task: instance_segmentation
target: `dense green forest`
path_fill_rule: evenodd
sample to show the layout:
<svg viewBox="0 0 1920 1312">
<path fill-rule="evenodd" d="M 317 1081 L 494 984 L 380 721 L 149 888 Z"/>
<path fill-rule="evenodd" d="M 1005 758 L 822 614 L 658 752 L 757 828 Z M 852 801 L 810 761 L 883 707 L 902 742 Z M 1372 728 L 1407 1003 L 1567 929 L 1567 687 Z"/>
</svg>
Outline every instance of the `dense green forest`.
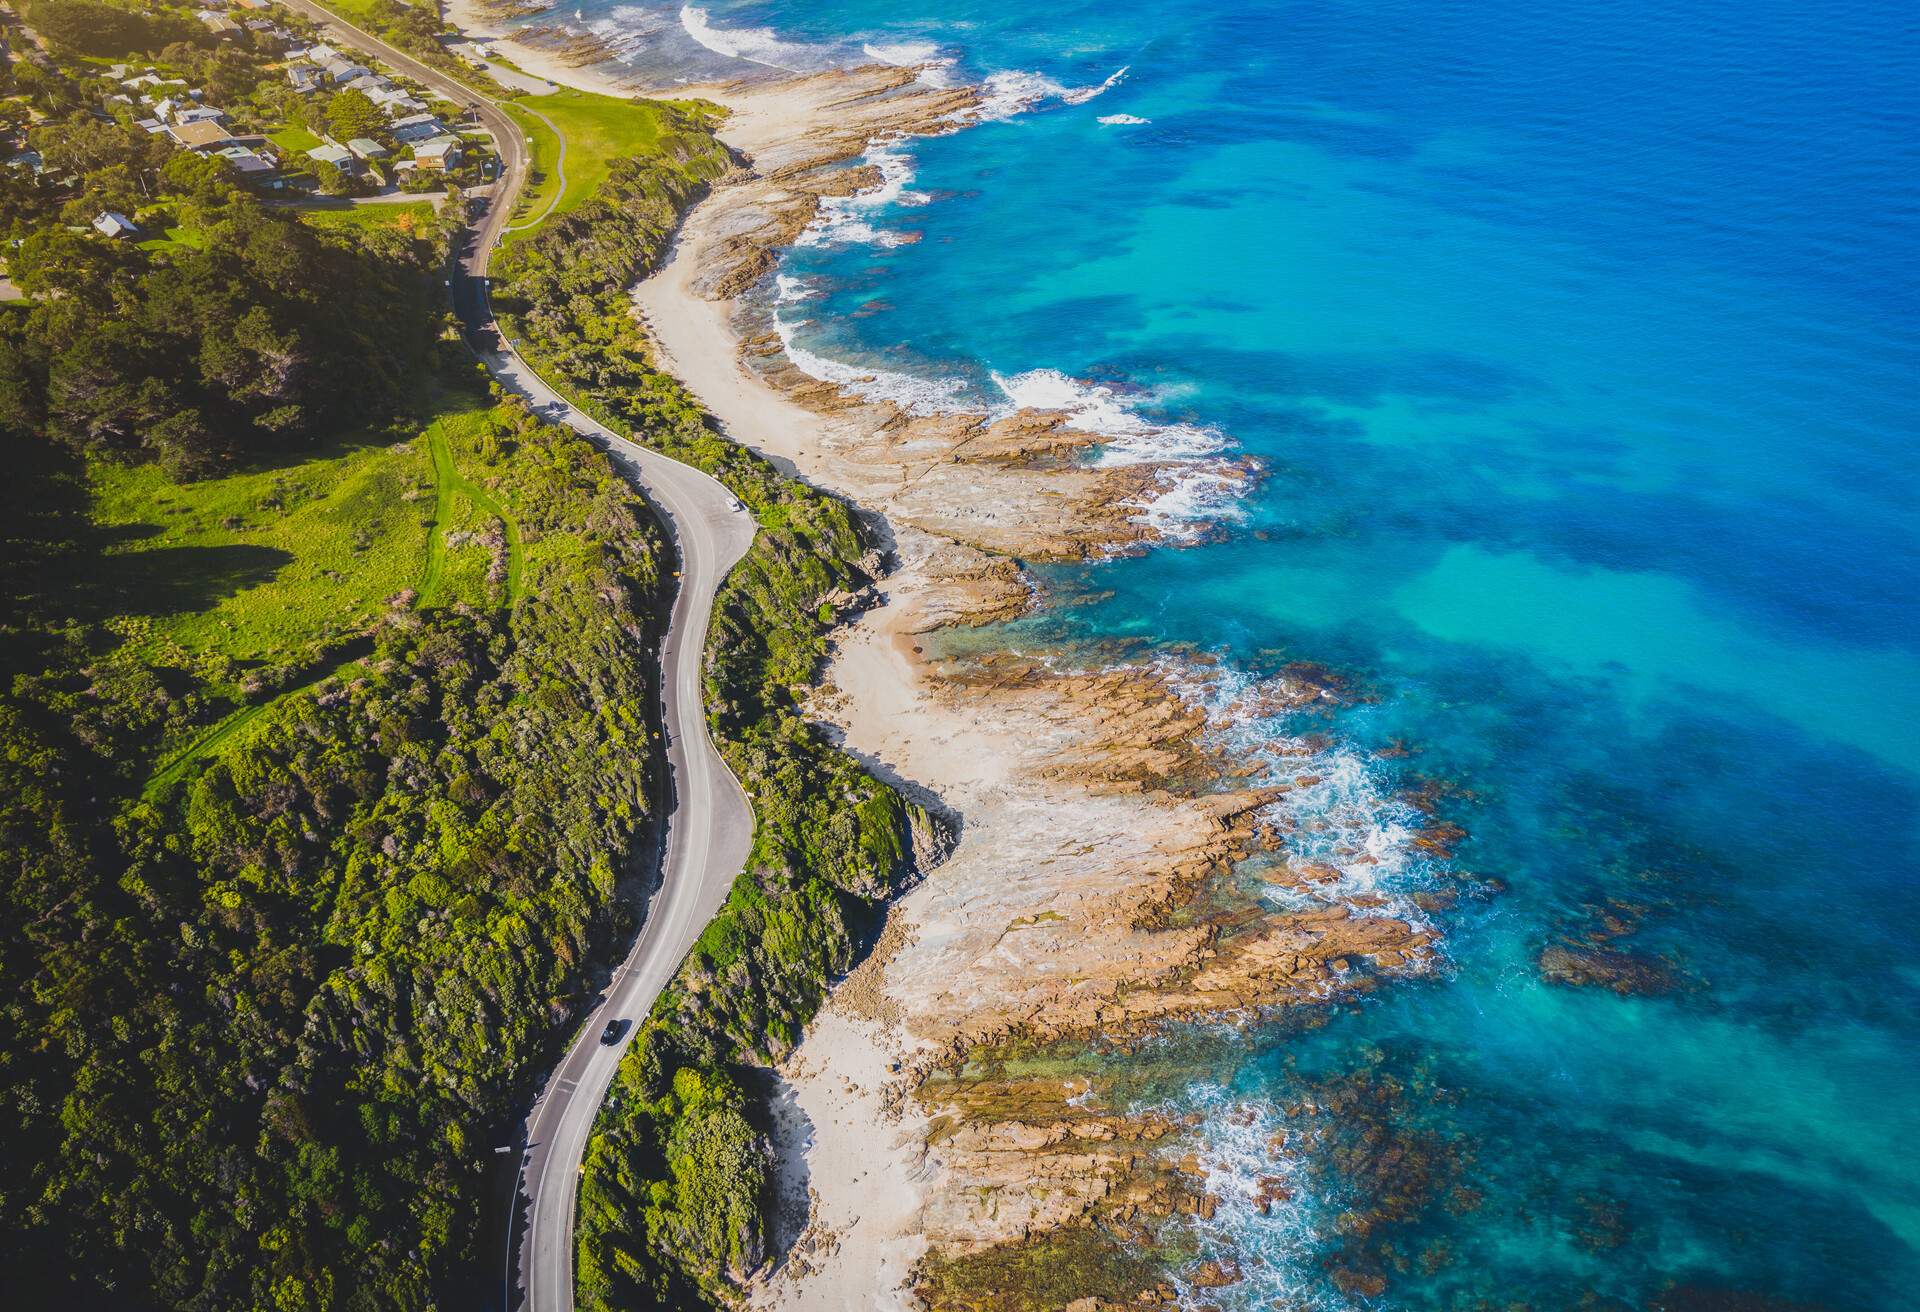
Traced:
<svg viewBox="0 0 1920 1312">
<path fill-rule="evenodd" d="M 754 799 L 758 828 L 748 868 L 631 1045 L 591 1142 L 580 1194 L 576 1298 L 584 1309 L 725 1302 L 727 1286 L 762 1261 L 772 1162 L 741 1069 L 784 1056 L 820 1005 L 830 981 L 850 968 L 879 906 L 942 840 L 931 817 L 835 748 L 796 709 L 797 696 L 816 676 L 836 616 L 825 598 L 864 587 L 876 565 L 868 535 L 848 506 L 715 433 L 692 397 L 653 364 L 623 291 L 656 264 L 687 202 L 731 161 L 691 111 L 653 154 L 617 162 L 593 200 L 512 249 L 497 266 L 496 302 L 526 356 L 604 422 L 722 479 L 761 525 L 754 546 L 720 591 L 709 644 L 706 693 L 716 740 Z"/>
<path fill-rule="evenodd" d="M 33 143 L 79 174 L 66 190 L 5 179 L 15 300 L 0 315 L 0 808 L 0 1265 L 10 1306 L 327 1309 L 469 1307 L 494 1278 L 493 1145 L 510 1140 L 535 1076 L 566 1039 L 587 964 L 635 929 L 619 891 L 651 873 L 660 546 L 643 503 L 597 451 L 490 391 L 448 329 L 439 279 L 447 242 L 439 225 L 327 227 L 257 203 L 215 165 L 155 150 L 125 125 L 71 113 L 72 78 L 41 68 L 10 82 L 42 116 Z M 125 188 L 193 239 L 118 243 L 71 224 L 107 188 Z"/>
</svg>

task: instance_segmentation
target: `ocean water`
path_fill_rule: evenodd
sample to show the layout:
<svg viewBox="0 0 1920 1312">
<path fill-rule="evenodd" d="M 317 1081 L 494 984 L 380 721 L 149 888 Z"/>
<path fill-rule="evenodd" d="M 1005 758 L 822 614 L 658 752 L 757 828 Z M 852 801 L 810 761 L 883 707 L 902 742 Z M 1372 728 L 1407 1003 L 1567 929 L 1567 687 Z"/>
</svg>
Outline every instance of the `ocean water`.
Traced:
<svg viewBox="0 0 1920 1312">
<path fill-rule="evenodd" d="M 1186 471 L 1140 512 L 1189 535 L 1188 546 L 1038 574 L 1052 604 L 1014 628 L 1018 641 L 1121 639 L 1181 670 L 1234 750 L 1311 784 L 1286 804 L 1296 852 L 1339 872 L 1325 887 L 1264 896 L 1361 899 L 1427 918 L 1447 936 L 1443 968 L 1219 1043 L 1224 1057 L 1184 1098 L 1209 1112 L 1208 1151 L 1226 1202 L 1209 1238 L 1239 1251 L 1244 1281 L 1193 1297 L 1222 1307 L 1900 1309 L 1920 1306 L 1920 444 L 1920 10 L 1889 4 L 1682 0 L 1672 5 L 1200 0 L 1177 4 L 715 0 L 707 6 L 584 6 L 577 16 L 658 77 L 929 59 L 928 79 L 989 79 L 991 120 L 951 136 L 880 148 L 887 187 L 838 208 L 767 288 L 798 359 L 817 372 L 868 371 L 913 405 L 1063 403 L 1121 439 L 1101 459 L 1178 453 Z M 1243 716 L 1244 690 L 1298 662 L 1339 676 L 1339 705 L 1275 722 Z M 1630 970 L 1620 989 L 1548 979 L 1541 954 L 1570 946 Z M 1466 830 L 1443 854 L 1417 841 L 1442 821 Z M 1249 489 L 1222 473 L 1245 456 L 1263 471 Z M 1256 1206 L 1259 1179 L 1286 1181 L 1286 1201 Z"/>
</svg>

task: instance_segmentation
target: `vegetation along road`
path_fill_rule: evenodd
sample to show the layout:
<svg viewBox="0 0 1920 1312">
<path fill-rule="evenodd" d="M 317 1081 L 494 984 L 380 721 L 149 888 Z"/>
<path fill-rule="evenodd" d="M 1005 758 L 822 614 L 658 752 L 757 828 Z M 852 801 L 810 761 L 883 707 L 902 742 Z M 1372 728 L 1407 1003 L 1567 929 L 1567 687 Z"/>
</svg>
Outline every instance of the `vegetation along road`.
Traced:
<svg viewBox="0 0 1920 1312">
<path fill-rule="evenodd" d="M 644 489 L 676 546 L 682 574 L 662 648 L 662 689 L 671 797 L 660 883 L 636 941 L 529 1114 L 503 1294 L 506 1306 L 536 1312 L 567 1312 L 574 1306 L 573 1237 L 579 1173 L 591 1128 L 627 1042 L 696 939 L 722 905 L 750 850 L 755 820 L 747 798 L 710 741 L 702 693 L 703 656 L 714 595 L 754 539 L 753 519 L 721 484 L 701 471 L 625 440 L 568 404 L 532 371 L 498 332 L 486 292 L 486 267 L 525 180 L 529 155 L 525 141 L 501 106 L 306 0 L 287 0 L 290 6 L 328 25 L 341 43 L 371 54 L 476 111 L 497 142 L 503 176 L 461 255 L 453 287 L 456 308 L 493 376 L 554 422 L 565 423 L 602 446 Z M 601 1034 L 609 1018 L 628 1022 L 617 1043 L 602 1044 Z"/>
</svg>

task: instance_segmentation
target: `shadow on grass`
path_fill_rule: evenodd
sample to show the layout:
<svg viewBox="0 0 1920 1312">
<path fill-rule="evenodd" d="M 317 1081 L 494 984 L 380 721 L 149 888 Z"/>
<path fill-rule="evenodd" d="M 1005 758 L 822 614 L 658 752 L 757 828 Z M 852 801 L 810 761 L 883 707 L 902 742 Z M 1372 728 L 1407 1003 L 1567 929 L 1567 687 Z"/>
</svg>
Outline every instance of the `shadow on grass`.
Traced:
<svg viewBox="0 0 1920 1312">
<path fill-rule="evenodd" d="M 213 546 L 178 546 L 92 556 L 85 571 L 70 579 L 67 603 L 74 618 L 93 622 L 115 615 L 159 617 L 208 610 L 226 598 L 269 581 L 295 557 L 283 549 L 258 545 L 237 544 Z M 143 524 L 133 533 L 104 529 L 99 537 L 121 540 L 142 535 Z"/>
</svg>

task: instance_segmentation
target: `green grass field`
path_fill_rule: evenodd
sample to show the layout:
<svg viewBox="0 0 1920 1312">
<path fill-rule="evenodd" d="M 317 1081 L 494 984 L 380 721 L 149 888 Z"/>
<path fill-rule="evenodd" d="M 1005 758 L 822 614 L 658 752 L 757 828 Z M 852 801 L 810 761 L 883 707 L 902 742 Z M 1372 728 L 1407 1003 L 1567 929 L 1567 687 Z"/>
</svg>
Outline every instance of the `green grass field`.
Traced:
<svg viewBox="0 0 1920 1312">
<path fill-rule="evenodd" d="M 302 209 L 301 218 L 311 226 L 330 229 L 395 228 L 410 232 L 425 228 L 432 223 L 434 215 L 431 201 Z"/>
<path fill-rule="evenodd" d="M 296 661 L 367 627 L 385 598 L 416 583 L 426 547 L 431 469 L 425 453 L 412 444 L 346 444 L 316 457 L 190 483 L 177 483 L 156 467 L 95 464 L 95 521 L 119 540 L 107 557 L 108 569 L 123 576 L 119 588 L 132 633 L 150 659 L 199 664 L 217 656 L 240 663 Z"/>
<path fill-rule="evenodd" d="M 321 138 L 302 125 L 288 125 L 267 135 L 268 139 L 281 147 L 287 158 L 286 163 L 290 165 L 298 163 L 305 156 L 306 152 L 323 144 Z"/>
<path fill-rule="evenodd" d="M 374 19 L 376 0 L 321 0 L 325 7 L 338 13 L 352 23 L 368 31 L 378 32 L 379 28 Z"/>
<path fill-rule="evenodd" d="M 514 216 L 514 223 L 530 225 L 508 235 L 509 241 L 535 231 L 540 220 L 568 212 L 586 200 L 605 177 L 613 159 L 648 151 L 660 137 L 662 111 L 657 104 L 641 100 L 623 99 L 564 88 L 552 95 L 520 97 L 503 105 L 527 131 L 532 147 L 530 178 Z M 566 150 L 562 161 L 554 128 L 565 138 Z"/>
<path fill-rule="evenodd" d="M 176 483 L 156 467 L 96 463 L 91 471 L 95 522 L 110 541 L 97 601 L 136 657 L 146 664 L 195 670 L 236 709 L 164 751 L 146 787 L 150 795 L 216 752 L 276 700 L 302 691 L 360 658 L 363 634 L 392 597 L 413 588 L 421 605 L 511 605 L 524 595 L 526 566 L 520 526 L 498 497 L 468 472 L 486 468 L 481 452 L 493 422 L 490 408 L 471 402 L 446 409 L 413 441 L 345 444 L 316 456 L 192 483 Z M 248 672 L 264 664 L 293 670 L 286 692 L 251 701 L 243 686 Z M 485 539 L 497 523 L 505 546 L 505 582 L 489 581 L 495 554 Z"/>
<path fill-rule="evenodd" d="M 176 248 L 205 249 L 206 241 L 205 234 L 195 227 L 166 227 L 160 236 L 149 238 L 138 243 L 141 250 L 158 251 Z"/>
</svg>

